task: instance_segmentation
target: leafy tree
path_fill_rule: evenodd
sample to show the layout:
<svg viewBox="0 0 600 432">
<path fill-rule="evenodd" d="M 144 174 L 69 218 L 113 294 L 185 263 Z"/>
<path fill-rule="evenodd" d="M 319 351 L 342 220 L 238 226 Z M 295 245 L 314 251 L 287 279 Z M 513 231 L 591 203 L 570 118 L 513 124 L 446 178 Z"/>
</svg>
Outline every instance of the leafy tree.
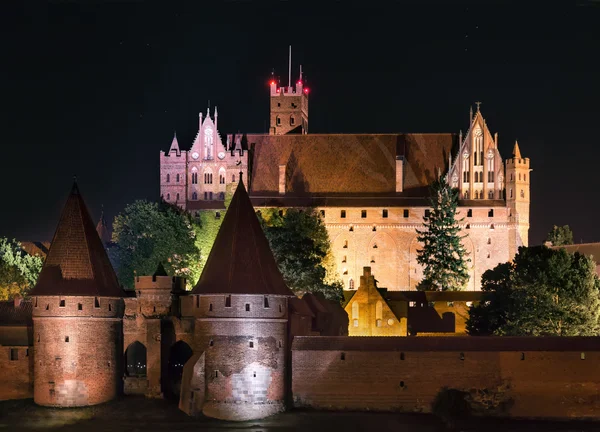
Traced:
<svg viewBox="0 0 600 432">
<path fill-rule="evenodd" d="M 110 250 L 111 259 L 116 265 L 117 274 L 121 283 L 127 288 L 134 289 L 134 272 L 140 275 L 152 275 L 161 262 L 169 274 L 187 277 L 190 284 L 195 284 L 199 277 L 200 251 L 196 243 L 198 230 L 195 223 L 189 215 L 175 206 L 170 205 L 164 202 L 155 203 L 139 200 L 127 206 L 123 212 L 115 217 L 113 228 L 113 239 L 114 245 Z"/>
<path fill-rule="evenodd" d="M 259 219 L 285 281 L 292 291 L 299 295 L 306 293 L 322 293 L 327 299 L 342 300 L 342 283 L 338 280 L 333 259 L 331 259 L 331 249 L 328 235 L 320 217 L 314 209 L 300 210 L 290 209 L 281 213 L 276 209 L 269 209 L 258 212 Z"/>
<path fill-rule="evenodd" d="M 217 218 L 217 212 L 214 210 L 201 210 L 195 221 L 194 228 L 196 232 L 196 245 L 202 253 L 200 260 L 198 269 L 200 275 L 204 267 L 217 235 L 222 223 L 226 210 L 219 211 L 219 215 Z M 229 207 L 236 184 L 231 183 L 227 185 L 224 204 L 226 209 Z"/>
<path fill-rule="evenodd" d="M 552 335 L 565 336 L 587 336 L 600 334 L 600 281 L 596 273 L 594 260 L 578 253 L 572 254 L 563 249 L 550 249 L 544 246 L 520 248 L 512 263 L 505 263 L 485 272 L 482 277 L 482 290 L 489 293 L 488 301 L 471 308 L 467 328 L 470 335 L 489 335 L 540 336 Z"/>
<path fill-rule="evenodd" d="M 465 236 L 460 236 L 460 229 L 459 224 L 462 220 L 456 220 L 458 201 L 458 189 L 451 188 L 443 178 L 438 178 L 431 187 L 430 206 L 429 214 L 423 217 L 425 230 L 417 230 L 418 235 L 417 240 L 423 244 L 423 248 L 417 251 L 417 262 L 424 267 L 424 279 L 421 284 L 421 288 L 440 290 L 461 290 L 469 280 L 467 264 L 471 260 L 467 258 L 467 253 L 461 241 Z"/>
<path fill-rule="evenodd" d="M 568 225 L 565 225 L 561 227 L 555 225 L 549 233 L 547 237 L 547 241 L 551 243 L 553 247 L 554 246 L 560 246 L 569 245 L 574 243 L 573 233 Z"/>
<path fill-rule="evenodd" d="M 25 297 L 30 289 L 34 286 L 36 282 L 43 265 L 43 261 L 40 256 L 27 254 L 21 247 L 20 243 L 15 240 L 10 241 L 5 238 L 0 238 L 0 300 L 7 300 L 18 296 Z"/>
</svg>

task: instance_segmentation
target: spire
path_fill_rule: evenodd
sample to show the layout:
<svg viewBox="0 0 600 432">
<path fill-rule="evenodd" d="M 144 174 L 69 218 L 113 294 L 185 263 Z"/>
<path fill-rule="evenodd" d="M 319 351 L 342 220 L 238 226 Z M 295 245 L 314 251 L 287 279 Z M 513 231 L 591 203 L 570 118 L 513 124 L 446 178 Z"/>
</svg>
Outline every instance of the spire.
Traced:
<svg viewBox="0 0 600 432">
<path fill-rule="evenodd" d="M 469 123 L 470 125 L 473 119 L 473 110 L 471 104 L 470 106 L 470 116 Z"/>
<path fill-rule="evenodd" d="M 170 147 L 169 153 L 171 152 L 175 152 L 179 153 L 180 151 L 177 138 L 176 136 L 176 132 L 174 132 L 174 136 Z"/>
<path fill-rule="evenodd" d="M 517 159 L 522 159 L 522 158 L 519 146 L 517 140 L 515 140 L 515 144 L 513 150 L 513 157 Z"/>
<path fill-rule="evenodd" d="M 108 226 L 105 219 L 103 211 L 103 206 L 102 206 L 100 218 L 98 223 L 96 226 L 96 231 L 102 242 L 104 246 L 108 245 L 111 241 L 111 234 Z"/>
<path fill-rule="evenodd" d="M 168 276 L 168 275 L 161 261 L 159 263 L 156 270 L 153 275 L 154 276 Z"/>
<path fill-rule="evenodd" d="M 37 282 L 35 286 L 29 294 L 33 296 L 55 296 L 59 295 L 113 297 L 122 297 L 126 295 L 119 285 L 116 276 L 81 195 L 75 182 L 62 213 L 45 261 Z"/>
<path fill-rule="evenodd" d="M 199 112 L 199 130 L 201 129 L 202 125 L 202 112 Z"/>
<path fill-rule="evenodd" d="M 240 180 L 216 238 L 199 281 L 191 294 L 249 294 L 290 296 L 294 295 L 284 282 L 245 188 L 241 175 Z"/>
</svg>

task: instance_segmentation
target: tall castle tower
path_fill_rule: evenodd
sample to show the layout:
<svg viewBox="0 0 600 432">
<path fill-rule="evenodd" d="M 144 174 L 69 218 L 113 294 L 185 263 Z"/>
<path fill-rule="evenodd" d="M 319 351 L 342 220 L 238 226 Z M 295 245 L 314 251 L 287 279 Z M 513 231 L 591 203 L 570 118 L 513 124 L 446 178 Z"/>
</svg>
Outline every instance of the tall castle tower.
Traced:
<svg viewBox="0 0 600 432">
<path fill-rule="evenodd" d="M 530 199 L 530 158 L 522 158 L 519 146 L 516 140 L 513 150 L 513 157 L 506 160 L 506 199 L 507 205 L 510 209 L 510 213 L 511 221 L 515 223 L 514 233 L 511 233 L 509 240 L 509 246 L 511 259 L 517 251 L 519 246 L 528 246 L 529 217 Z"/>
<path fill-rule="evenodd" d="M 291 45 L 290 48 L 289 71 L 288 83 L 287 87 L 278 86 L 273 76 L 270 82 L 270 126 L 269 133 L 272 135 L 281 135 L 291 133 L 305 134 L 308 133 L 308 97 L 309 89 L 304 86 L 301 65 L 299 78 L 294 88 L 292 85 L 291 72 Z"/>
<path fill-rule="evenodd" d="M 76 184 L 74 184 L 63 211 L 42 270 L 35 286 L 30 293 L 33 304 L 34 364 L 34 400 L 38 405 L 64 407 L 87 406 L 106 402 L 116 397 L 121 380 L 123 298 L 125 294 L 119 285 L 113 269 Z"/>
<path fill-rule="evenodd" d="M 192 414 L 201 410 L 206 416 L 227 420 L 246 420 L 262 418 L 283 411 L 286 392 L 286 371 L 288 311 L 288 302 L 294 295 L 284 282 L 260 225 L 242 181 L 240 180 L 199 281 L 192 292 L 195 327 L 194 355 L 185 366 L 181 394 L 180 407 Z"/>
</svg>

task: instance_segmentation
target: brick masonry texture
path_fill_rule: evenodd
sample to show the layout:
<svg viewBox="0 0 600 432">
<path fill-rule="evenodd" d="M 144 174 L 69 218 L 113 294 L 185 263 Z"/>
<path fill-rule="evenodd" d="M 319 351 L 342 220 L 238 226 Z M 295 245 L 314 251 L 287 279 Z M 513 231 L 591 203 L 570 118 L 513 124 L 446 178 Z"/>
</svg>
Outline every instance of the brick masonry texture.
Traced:
<svg viewBox="0 0 600 432">
<path fill-rule="evenodd" d="M 34 364 L 34 400 L 38 405 L 65 407 L 83 406 L 92 405 L 108 401 L 116 397 L 122 376 L 121 349 L 123 331 L 121 318 L 123 314 L 124 306 L 122 298 L 65 297 L 49 296 L 47 297 L 34 297 L 33 318 Z"/>
<path fill-rule="evenodd" d="M 445 386 L 467 391 L 474 389 L 493 391 L 502 386 L 508 386 L 506 396 L 514 402 L 507 414 L 511 416 L 544 417 L 598 417 L 600 412 L 600 370 L 597 366 L 600 356 L 600 349 L 584 352 L 576 350 L 550 351 L 424 351 L 376 350 L 345 351 L 334 349 L 292 350 L 292 391 L 295 406 L 337 410 L 358 410 L 428 412 L 437 393 Z M 530 338 L 531 350 L 536 344 L 536 339 Z M 471 345 L 476 348 L 478 341 L 474 340 Z"/>
</svg>

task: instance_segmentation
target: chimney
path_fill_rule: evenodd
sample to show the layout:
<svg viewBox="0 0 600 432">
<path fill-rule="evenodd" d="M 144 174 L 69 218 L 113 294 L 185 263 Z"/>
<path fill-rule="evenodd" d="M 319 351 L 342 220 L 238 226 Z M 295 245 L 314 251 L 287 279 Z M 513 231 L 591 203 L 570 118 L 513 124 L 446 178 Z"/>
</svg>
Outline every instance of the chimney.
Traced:
<svg viewBox="0 0 600 432">
<path fill-rule="evenodd" d="M 400 155 L 396 155 L 396 192 L 403 192 L 403 174 L 404 156 Z"/>
<path fill-rule="evenodd" d="M 281 195 L 285 195 L 286 191 L 286 165 L 279 165 L 279 194 Z"/>
</svg>

